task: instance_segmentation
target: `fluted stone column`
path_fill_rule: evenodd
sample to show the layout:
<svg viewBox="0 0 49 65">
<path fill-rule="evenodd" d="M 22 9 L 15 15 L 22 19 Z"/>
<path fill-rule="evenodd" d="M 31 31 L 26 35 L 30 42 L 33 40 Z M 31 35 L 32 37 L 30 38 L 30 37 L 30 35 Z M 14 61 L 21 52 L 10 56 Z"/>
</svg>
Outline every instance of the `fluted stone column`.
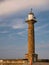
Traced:
<svg viewBox="0 0 49 65">
<path fill-rule="evenodd" d="M 30 54 L 35 53 L 35 49 L 34 38 L 34 24 L 30 23 L 28 23 L 28 54 Z"/>
<path fill-rule="evenodd" d="M 28 55 L 29 55 L 28 59 L 31 59 L 31 56 L 33 59 L 33 55 L 35 52 L 35 45 L 34 41 L 35 43 L 34 38 L 34 23 L 31 22 L 31 20 L 28 24 Z"/>
</svg>

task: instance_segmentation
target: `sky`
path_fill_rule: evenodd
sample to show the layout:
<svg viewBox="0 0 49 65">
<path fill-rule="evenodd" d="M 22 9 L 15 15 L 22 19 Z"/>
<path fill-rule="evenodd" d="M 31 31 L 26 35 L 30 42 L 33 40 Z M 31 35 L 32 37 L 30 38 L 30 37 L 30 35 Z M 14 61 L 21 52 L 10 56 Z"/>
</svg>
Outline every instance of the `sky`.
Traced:
<svg viewBox="0 0 49 65">
<path fill-rule="evenodd" d="M 28 43 L 28 26 L 26 22 L 25 24 L 25 22 L 27 18 L 28 12 L 29 14 L 31 7 L 32 9 L 32 10 L 37 20 L 37 23 L 34 24 L 35 34 L 35 51 L 38 55 L 38 58 L 41 59 L 49 59 L 49 0 L 0 0 L 0 59 L 9 59 L 24 58 L 25 56 L 25 55 L 28 51 L 27 52 L 28 48 L 27 49 L 28 45 L 27 47 Z"/>
</svg>

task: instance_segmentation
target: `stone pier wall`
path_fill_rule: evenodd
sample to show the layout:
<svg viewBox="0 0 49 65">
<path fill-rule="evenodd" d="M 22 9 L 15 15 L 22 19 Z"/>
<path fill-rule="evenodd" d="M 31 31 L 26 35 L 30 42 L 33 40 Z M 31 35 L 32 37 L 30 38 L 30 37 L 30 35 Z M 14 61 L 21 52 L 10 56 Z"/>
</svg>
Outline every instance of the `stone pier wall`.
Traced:
<svg viewBox="0 0 49 65">
<path fill-rule="evenodd" d="M 5 60 L 0 60 L 0 65 L 28 65 L 28 60 L 21 59 L 15 60 L 16 59 L 12 60 L 9 60 L 5 59 L 7 60 L 3 59 Z"/>
<path fill-rule="evenodd" d="M 29 65 L 28 59 L 27 61 L 26 59 L 20 60 L 22 59 L 16 60 L 9 60 L 5 59 L 7 60 L 0 60 L 0 65 Z M 49 65 L 49 62 L 34 62 L 33 65 Z"/>
</svg>

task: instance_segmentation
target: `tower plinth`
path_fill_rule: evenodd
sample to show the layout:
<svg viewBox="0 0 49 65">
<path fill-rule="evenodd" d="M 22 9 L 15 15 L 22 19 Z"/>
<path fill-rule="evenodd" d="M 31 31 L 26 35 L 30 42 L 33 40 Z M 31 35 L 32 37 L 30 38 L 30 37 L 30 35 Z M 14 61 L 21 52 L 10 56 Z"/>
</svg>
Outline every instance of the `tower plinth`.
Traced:
<svg viewBox="0 0 49 65">
<path fill-rule="evenodd" d="M 32 9 L 31 11 L 28 15 L 28 17 L 26 21 L 27 24 L 28 22 L 28 53 L 27 55 L 29 62 L 30 60 L 34 61 L 34 57 L 36 56 L 35 51 L 35 45 L 34 32 L 34 23 L 36 23 L 37 22 L 35 17 L 34 14 L 33 12 L 32 14 Z"/>
</svg>

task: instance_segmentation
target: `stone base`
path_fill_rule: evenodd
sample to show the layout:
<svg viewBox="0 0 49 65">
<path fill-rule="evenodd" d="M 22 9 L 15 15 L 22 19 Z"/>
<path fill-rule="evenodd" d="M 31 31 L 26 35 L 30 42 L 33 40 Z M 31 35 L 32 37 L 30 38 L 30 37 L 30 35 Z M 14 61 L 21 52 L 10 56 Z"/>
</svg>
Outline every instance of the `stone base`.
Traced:
<svg viewBox="0 0 49 65">
<path fill-rule="evenodd" d="M 33 54 L 34 60 L 32 61 L 36 62 L 38 59 L 38 54 Z"/>
<path fill-rule="evenodd" d="M 31 57 L 32 58 L 34 63 L 35 62 L 38 60 L 38 54 L 31 54 L 33 55 L 29 54 L 25 54 L 25 59 L 28 59 L 28 61 Z"/>
</svg>

